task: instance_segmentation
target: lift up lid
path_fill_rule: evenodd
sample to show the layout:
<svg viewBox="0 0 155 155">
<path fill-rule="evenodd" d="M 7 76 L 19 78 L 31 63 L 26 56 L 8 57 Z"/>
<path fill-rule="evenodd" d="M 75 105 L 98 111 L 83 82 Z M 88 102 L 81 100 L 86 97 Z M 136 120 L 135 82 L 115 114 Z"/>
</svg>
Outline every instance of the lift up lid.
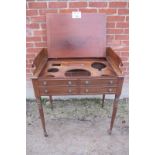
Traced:
<svg viewBox="0 0 155 155">
<path fill-rule="evenodd" d="M 106 18 L 104 14 L 86 13 L 82 13 L 77 15 L 72 13 L 61 14 L 49 13 L 46 15 L 47 31 L 47 38 L 48 52 L 49 58 L 86 58 L 91 57 L 105 57 L 106 43 Z"/>
</svg>

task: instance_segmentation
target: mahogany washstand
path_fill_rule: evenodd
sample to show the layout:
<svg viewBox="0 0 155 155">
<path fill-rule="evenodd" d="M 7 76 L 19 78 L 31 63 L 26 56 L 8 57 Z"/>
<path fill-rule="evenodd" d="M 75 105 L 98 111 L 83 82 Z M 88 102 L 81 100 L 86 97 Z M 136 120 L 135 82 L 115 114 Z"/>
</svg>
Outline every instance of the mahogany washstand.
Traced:
<svg viewBox="0 0 155 155">
<path fill-rule="evenodd" d="M 103 94 L 102 105 L 103 108 L 104 102 L 105 94 L 114 94 L 115 98 L 113 104 L 113 109 L 109 132 L 107 133 L 111 134 L 117 110 L 119 98 L 121 93 L 124 78 L 122 74 L 121 66 L 123 65 L 120 58 L 110 47 L 106 47 L 106 18 L 105 14 L 83 13 L 80 18 L 73 18 L 71 13 L 69 14 L 58 14 L 50 13 L 46 15 L 47 35 L 47 49 L 43 48 L 33 61 L 33 72 L 32 81 L 36 98 L 44 134 L 44 136 L 47 136 L 43 108 L 41 102 L 41 96 L 49 96 L 50 101 L 52 108 L 52 96 L 57 95 L 82 95 Z"/>
</svg>

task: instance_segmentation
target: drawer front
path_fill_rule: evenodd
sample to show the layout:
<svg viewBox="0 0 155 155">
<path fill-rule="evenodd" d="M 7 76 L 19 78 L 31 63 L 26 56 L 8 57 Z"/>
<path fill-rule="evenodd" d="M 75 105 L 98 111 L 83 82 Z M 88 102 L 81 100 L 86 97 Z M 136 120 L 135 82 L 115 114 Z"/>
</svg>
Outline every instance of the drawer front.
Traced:
<svg viewBox="0 0 155 155">
<path fill-rule="evenodd" d="M 81 80 L 80 83 L 82 85 L 107 85 L 112 86 L 117 84 L 118 83 L 117 79 L 95 79 L 91 80 L 87 79 L 89 80 L 86 79 L 85 80 Z"/>
<path fill-rule="evenodd" d="M 51 84 L 51 86 L 55 85 L 60 86 L 60 85 L 71 86 L 78 85 L 79 83 L 79 81 L 77 80 L 39 80 L 39 86 L 50 86 Z"/>
<path fill-rule="evenodd" d="M 101 94 L 105 93 L 110 94 L 115 94 L 117 90 L 117 88 L 115 87 L 97 87 L 93 86 L 95 87 L 81 87 L 80 92 L 80 94 Z"/>
<path fill-rule="evenodd" d="M 78 87 L 70 87 L 58 86 L 56 87 L 39 87 L 40 91 L 40 94 L 45 96 L 52 95 L 70 95 L 79 94 L 80 93 Z"/>
</svg>

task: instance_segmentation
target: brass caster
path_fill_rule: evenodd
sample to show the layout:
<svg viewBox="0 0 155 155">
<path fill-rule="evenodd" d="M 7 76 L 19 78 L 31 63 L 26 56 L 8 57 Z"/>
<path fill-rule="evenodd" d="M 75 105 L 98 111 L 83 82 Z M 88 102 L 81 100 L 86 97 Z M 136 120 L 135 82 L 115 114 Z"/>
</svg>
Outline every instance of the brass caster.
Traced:
<svg viewBox="0 0 155 155">
<path fill-rule="evenodd" d="M 48 137 L 48 136 L 47 132 L 44 132 L 44 136 L 47 137 Z"/>
<path fill-rule="evenodd" d="M 107 131 L 110 136 L 112 134 L 112 130 L 108 129 Z"/>
</svg>

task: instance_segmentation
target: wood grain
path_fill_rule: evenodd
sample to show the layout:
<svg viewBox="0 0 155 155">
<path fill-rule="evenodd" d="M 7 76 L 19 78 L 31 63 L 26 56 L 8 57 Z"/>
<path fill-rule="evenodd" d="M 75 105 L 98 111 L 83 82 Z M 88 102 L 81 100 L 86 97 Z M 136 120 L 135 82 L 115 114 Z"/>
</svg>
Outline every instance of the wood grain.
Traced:
<svg viewBox="0 0 155 155">
<path fill-rule="evenodd" d="M 86 13 L 82 13 L 81 18 L 79 18 L 73 19 L 71 13 L 67 14 L 47 14 L 47 34 L 48 38 L 47 39 L 49 55 L 50 58 L 64 58 L 91 57 L 104 57 L 106 52 L 106 22 L 106 18 L 104 14 L 98 14 L 92 13 L 90 14 Z"/>
</svg>

